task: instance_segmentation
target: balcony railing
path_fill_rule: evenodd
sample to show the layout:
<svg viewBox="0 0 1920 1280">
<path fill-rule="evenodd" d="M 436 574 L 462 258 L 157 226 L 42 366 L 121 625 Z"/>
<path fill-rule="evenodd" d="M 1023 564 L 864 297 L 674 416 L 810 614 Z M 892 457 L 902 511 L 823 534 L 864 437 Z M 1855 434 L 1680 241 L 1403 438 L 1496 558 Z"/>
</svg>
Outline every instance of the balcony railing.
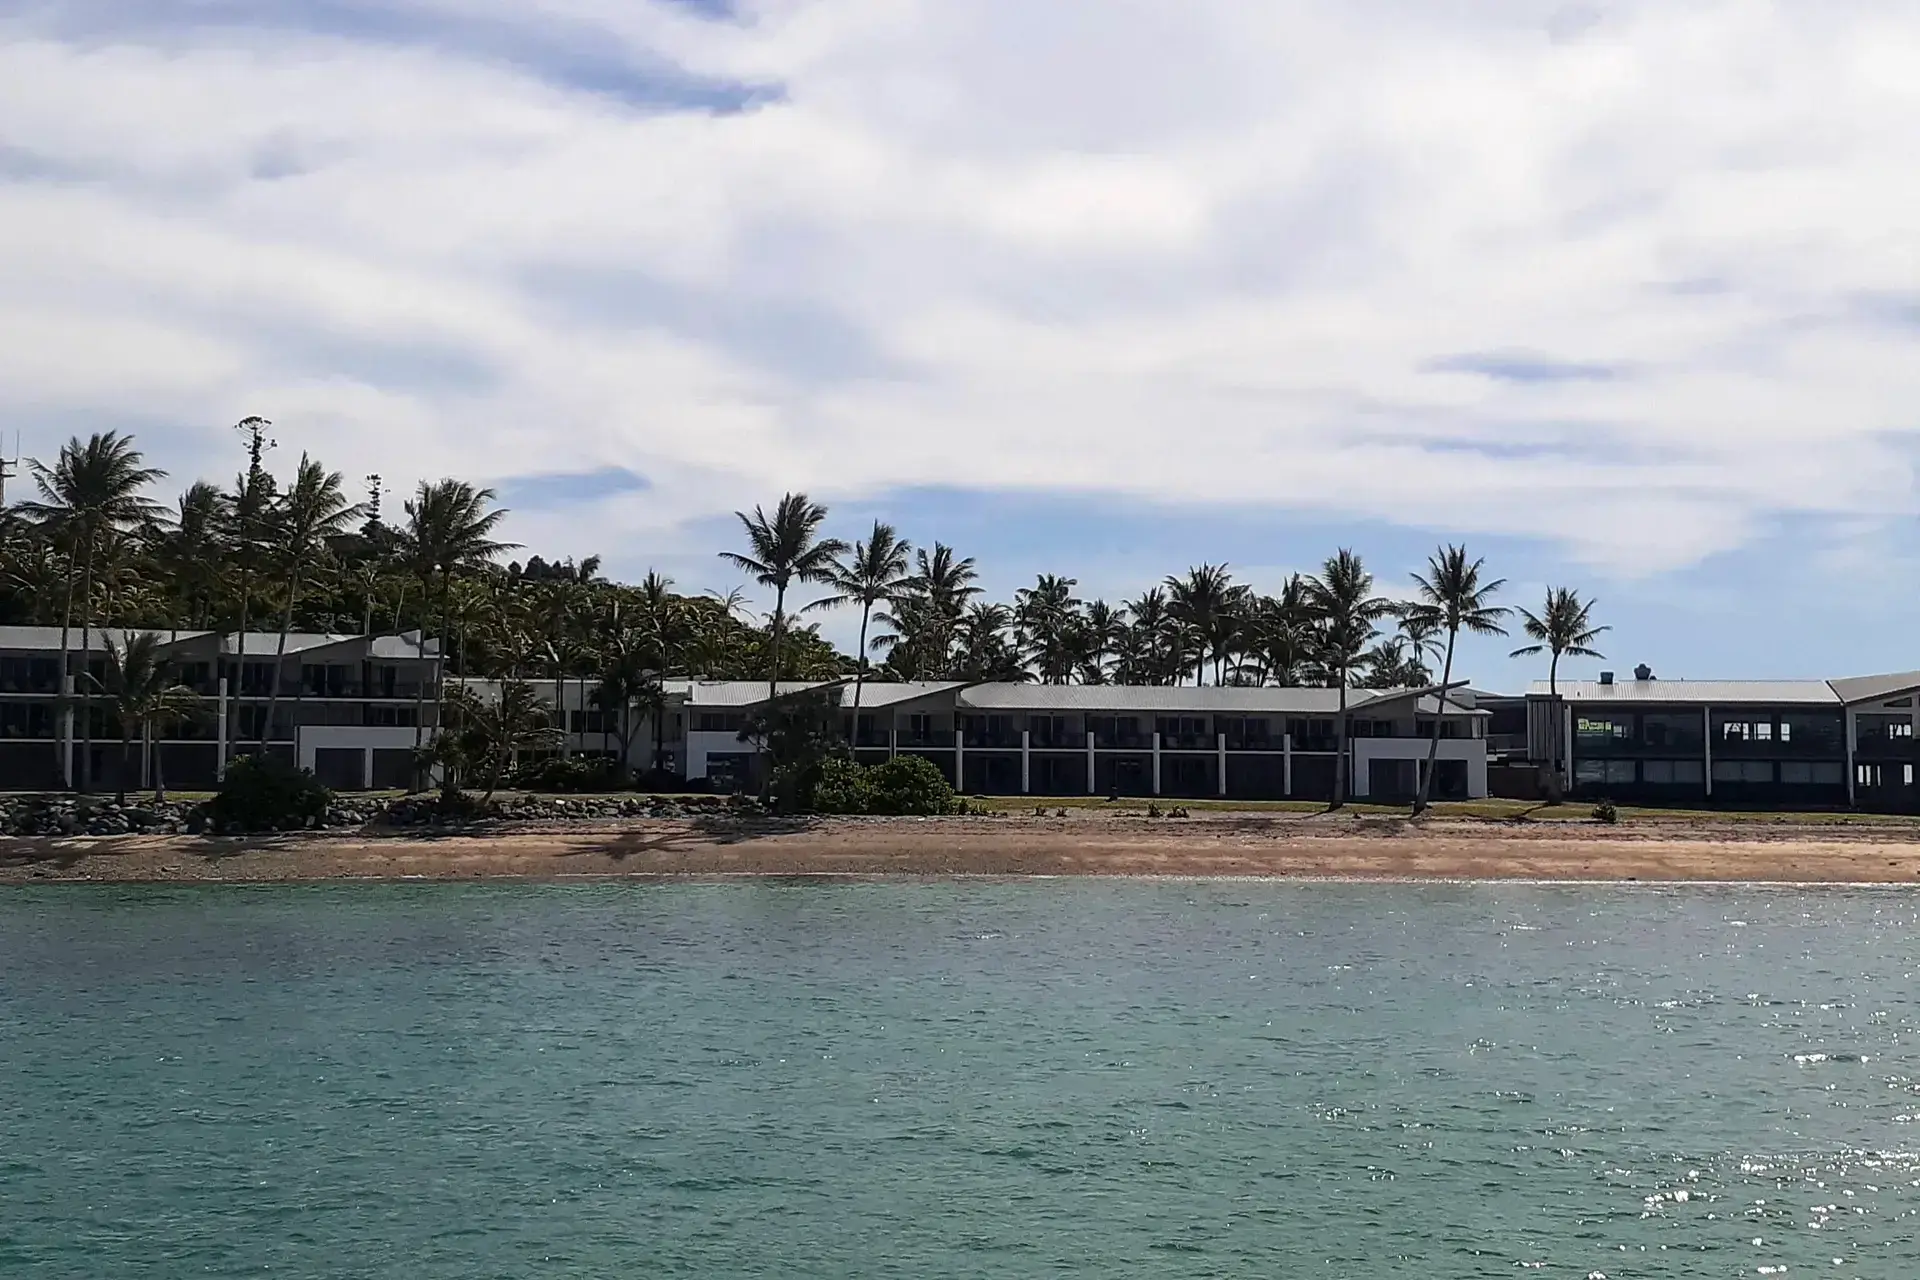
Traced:
<svg viewBox="0 0 1920 1280">
<path fill-rule="evenodd" d="M 1131 732 L 1096 732 L 1095 737 L 1095 747 L 1101 750 L 1131 750 L 1148 751 L 1152 749 L 1153 742 L 1151 733 Z"/>
<path fill-rule="evenodd" d="M 896 745 L 901 749 L 926 748 L 953 748 L 956 734 L 950 730 L 928 730 L 915 732 L 906 730 L 900 730 Z"/>
<path fill-rule="evenodd" d="M 1068 749 L 1084 750 L 1087 736 L 1084 732 L 1072 731 L 1056 731 L 1043 734 L 1036 734 L 1031 737 L 1031 747 L 1035 749 L 1047 749 L 1051 750 Z"/>
<path fill-rule="evenodd" d="M 971 729 L 966 732 L 964 739 L 965 746 L 969 749 L 1006 750 L 1017 750 L 1021 748 L 1022 742 L 1021 733 L 1013 730 L 995 730 Z"/>
</svg>

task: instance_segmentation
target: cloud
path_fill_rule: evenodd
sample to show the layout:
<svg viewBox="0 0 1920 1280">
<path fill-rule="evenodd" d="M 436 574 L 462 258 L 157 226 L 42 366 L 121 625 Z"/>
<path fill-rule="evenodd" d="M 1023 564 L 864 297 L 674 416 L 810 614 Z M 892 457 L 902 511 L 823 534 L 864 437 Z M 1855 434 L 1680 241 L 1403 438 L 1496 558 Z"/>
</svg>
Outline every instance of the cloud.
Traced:
<svg viewBox="0 0 1920 1280">
<path fill-rule="evenodd" d="M 1330 0 L 1293 5 L 897 0 L 410 0 L 267 4 L 78 1 L 0 10 L 0 421 L 48 451 L 47 430 L 137 423 L 159 460 L 180 475 L 234 471 L 233 419 L 265 412 L 290 444 L 402 485 L 424 476 L 646 475 L 644 494 L 581 492 L 515 517 L 515 539 L 565 536 L 557 552 L 674 556 L 725 512 L 797 487 L 843 504 L 925 489 L 1098 495 L 1113 509 L 1213 505 L 1551 540 L 1574 558 L 1630 575 L 1700 563 L 1790 519 L 1898 519 L 1912 510 L 1919 190 L 1902 177 L 1920 143 L 1920 16 L 1860 0 L 1768 5 Z"/>
</svg>

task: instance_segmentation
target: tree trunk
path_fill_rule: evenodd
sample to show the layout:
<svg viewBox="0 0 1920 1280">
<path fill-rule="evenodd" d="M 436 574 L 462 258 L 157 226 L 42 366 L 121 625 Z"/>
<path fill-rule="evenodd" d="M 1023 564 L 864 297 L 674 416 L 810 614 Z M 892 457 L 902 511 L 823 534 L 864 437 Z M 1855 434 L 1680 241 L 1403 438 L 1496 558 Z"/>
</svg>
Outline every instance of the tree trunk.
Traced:
<svg viewBox="0 0 1920 1280">
<path fill-rule="evenodd" d="M 769 680 L 769 701 L 777 697 L 777 687 L 780 673 L 783 633 L 785 621 L 784 612 L 784 597 L 786 589 L 784 585 L 777 588 L 775 613 L 771 625 L 771 662 Z"/>
<path fill-rule="evenodd" d="M 76 578 L 77 562 L 70 544 L 67 553 L 67 566 L 65 600 L 61 614 L 60 669 L 57 689 L 56 716 L 70 705 L 67 683 L 72 674 L 72 668 L 69 644 Z M 53 737 L 57 772 L 66 788 L 72 790 L 75 781 L 70 766 L 69 743 L 62 741 L 57 720 Z"/>
<path fill-rule="evenodd" d="M 297 567 L 288 582 L 288 595 L 280 627 L 268 703 L 259 738 L 261 753 L 265 756 L 280 689 L 287 637 L 290 630 L 294 607 L 302 575 Z M 297 737 L 295 748 L 297 765 Z"/>
<path fill-rule="evenodd" d="M 155 805 L 166 804 L 166 794 L 163 770 L 163 752 L 159 743 L 155 743 L 152 752 L 154 791 Z"/>
<path fill-rule="evenodd" d="M 241 580 L 239 620 L 234 682 L 230 691 L 231 697 L 229 715 L 230 720 L 226 753 L 222 761 L 223 766 L 231 760 L 234 744 L 239 741 L 238 724 L 242 705 L 241 698 L 243 694 L 247 628 L 250 621 L 251 570 L 247 567 L 248 561 L 244 559 Z"/>
<path fill-rule="evenodd" d="M 81 716 L 82 749 L 80 764 L 80 792 L 90 794 L 92 782 L 91 754 L 92 744 L 90 647 L 91 635 L 91 593 L 94 553 L 92 539 L 89 535 L 81 584 L 82 602 L 82 659 L 79 683 L 82 697 Z"/>
<path fill-rule="evenodd" d="M 1564 720 L 1557 691 L 1557 669 L 1560 653 L 1555 649 L 1550 662 L 1550 705 L 1552 717 L 1552 731 L 1551 768 L 1547 791 L 1549 802 L 1556 805 L 1562 802 L 1564 795 L 1564 774 L 1562 764 L 1562 732 Z"/>
<path fill-rule="evenodd" d="M 1437 756 L 1445 710 L 1448 704 L 1448 687 L 1458 630 L 1450 628 L 1443 666 L 1438 708 L 1433 726 L 1425 773 L 1420 780 L 1413 812 L 1414 816 L 1422 814 L 1429 806 L 1434 772 L 1437 766 Z M 1417 698 L 1415 708 L 1417 718 Z"/>
<path fill-rule="evenodd" d="M 125 806 L 127 795 L 126 781 L 130 765 L 131 733 L 123 721 L 121 736 L 121 747 L 119 775 L 116 780 L 116 799 L 118 804 Z"/>
<path fill-rule="evenodd" d="M 1347 716 L 1347 672 L 1343 669 L 1336 672 L 1339 683 L 1338 716 L 1336 723 L 1336 747 L 1337 751 L 1335 783 L 1333 801 L 1330 807 L 1337 810 L 1345 805 L 1349 781 L 1349 762 L 1347 748 L 1348 721 Z"/>
<path fill-rule="evenodd" d="M 854 745 L 858 745 L 860 711 L 862 702 L 863 686 L 867 663 L 867 639 L 872 603 L 863 601 L 862 620 L 859 633 L 859 648 L 856 657 L 856 675 L 852 714 L 852 732 L 850 736 Z"/>
<path fill-rule="evenodd" d="M 423 623 L 420 633 L 420 641 L 416 652 L 420 660 L 421 671 L 416 673 L 415 718 L 415 733 L 414 748 L 416 760 L 423 746 L 425 695 L 425 682 L 424 675 L 427 665 L 425 658 L 425 628 Z M 417 762 L 414 770 L 415 792 L 424 791 L 427 770 Z M 430 593 L 430 568 L 422 577 L 423 599 Z M 400 629 L 401 607 L 397 600 L 394 615 L 394 629 L 397 633 Z M 400 598 L 404 598 L 404 583 Z M 444 666 L 445 658 L 444 653 L 441 660 Z"/>
</svg>

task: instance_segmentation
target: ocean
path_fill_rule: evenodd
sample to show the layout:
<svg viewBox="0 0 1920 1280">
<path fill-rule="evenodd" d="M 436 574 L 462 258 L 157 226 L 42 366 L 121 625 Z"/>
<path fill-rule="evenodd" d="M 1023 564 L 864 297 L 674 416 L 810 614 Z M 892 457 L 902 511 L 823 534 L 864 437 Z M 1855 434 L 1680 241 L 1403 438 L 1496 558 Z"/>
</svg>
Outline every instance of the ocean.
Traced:
<svg viewBox="0 0 1920 1280">
<path fill-rule="evenodd" d="M 0 891 L 0 1277 L 209 1277 L 1121 1277 L 1920 1277 L 1920 898 L 1906 890 L 1054 880 L 1023 882 L 37 887 Z"/>
</svg>

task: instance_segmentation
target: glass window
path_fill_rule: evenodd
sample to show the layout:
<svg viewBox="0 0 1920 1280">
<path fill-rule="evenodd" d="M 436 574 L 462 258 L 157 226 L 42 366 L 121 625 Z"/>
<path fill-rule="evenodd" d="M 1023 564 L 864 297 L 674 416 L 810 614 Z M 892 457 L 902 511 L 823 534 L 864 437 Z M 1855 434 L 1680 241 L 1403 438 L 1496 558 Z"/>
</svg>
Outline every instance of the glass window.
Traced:
<svg viewBox="0 0 1920 1280">
<path fill-rule="evenodd" d="M 1725 782 L 1739 782 L 1741 778 L 1741 766 L 1742 762 L 1729 760 L 1716 760 L 1713 765 L 1712 777 L 1716 783 Z"/>
<path fill-rule="evenodd" d="M 1757 721 L 1752 724 L 1751 729 L 1753 742 L 1770 742 L 1773 738 L 1773 724 L 1769 721 Z"/>
<path fill-rule="evenodd" d="M 1812 780 L 1814 785 L 1838 787 L 1845 784 L 1844 764 L 1837 762 L 1815 762 L 1812 767 Z"/>
<path fill-rule="evenodd" d="M 1590 742 L 1627 740 L 1633 736 L 1632 718 L 1628 716 L 1583 716 L 1576 718 L 1575 729 L 1577 739 Z"/>
<path fill-rule="evenodd" d="M 1645 782 L 1651 785 L 1662 785 L 1699 784 L 1702 777 L 1701 761 L 1645 761 L 1642 766 L 1642 775 Z"/>
<path fill-rule="evenodd" d="M 1779 739 L 1784 743 L 1791 743 L 1797 750 L 1838 755 L 1843 752 L 1844 732 L 1844 719 L 1839 713 L 1795 712 L 1781 717 L 1779 725 Z"/>
<path fill-rule="evenodd" d="M 1577 784 L 1603 784 L 1606 778 L 1606 761 L 1579 760 L 1575 766 L 1575 779 Z"/>
<path fill-rule="evenodd" d="M 1647 745 L 1683 751 L 1701 749 L 1703 734 L 1703 724 L 1701 715 L 1678 713 L 1648 713 L 1642 717 L 1642 739 Z"/>
<path fill-rule="evenodd" d="M 1811 785 L 1813 765 L 1805 762 L 1783 762 L 1780 766 L 1780 782 L 1784 785 Z"/>
<path fill-rule="evenodd" d="M 1623 761 L 1606 761 L 1606 782 L 1612 785 L 1633 785 L 1636 780 L 1636 765 L 1634 761 L 1627 760 Z"/>
<path fill-rule="evenodd" d="M 1865 787 L 1878 787 L 1882 785 L 1882 767 L 1878 764 L 1870 764 L 1862 763 L 1856 765 L 1856 784 Z"/>
</svg>

